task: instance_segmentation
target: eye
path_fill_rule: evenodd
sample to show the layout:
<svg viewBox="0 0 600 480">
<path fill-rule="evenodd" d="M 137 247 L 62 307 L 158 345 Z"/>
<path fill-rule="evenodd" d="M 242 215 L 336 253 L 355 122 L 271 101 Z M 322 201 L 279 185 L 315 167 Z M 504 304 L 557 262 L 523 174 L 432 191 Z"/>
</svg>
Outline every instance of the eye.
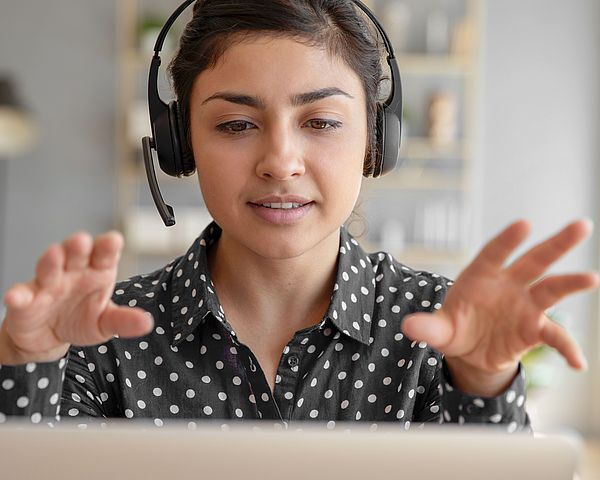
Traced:
<svg viewBox="0 0 600 480">
<path fill-rule="evenodd" d="M 242 120 L 238 120 L 234 121 L 228 122 L 219 125 L 215 128 L 219 131 L 229 135 L 239 135 L 255 127 L 252 123 Z M 337 129 L 342 126 L 342 123 L 338 121 L 319 119 L 312 119 L 305 124 L 318 131 L 332 131 Z"/>
<path fill-rule="evenodd" d="M 338 121 L 319 119 L 313 119 L 307 122 L 313 129 L 326 131 L 327 130 L 335 130 L 342 126 L 342 123 Z"/>
<path fill-rule="evenodd" d="M 253 126 L 253 124 L 249 122 L 241 120 L 237 120 L 221 124 L 216 127 L 218 131 L 231 135 L 238 135 L 243 133 L 250 128 L 245 128 L 248 126 Z"/>
</svg>

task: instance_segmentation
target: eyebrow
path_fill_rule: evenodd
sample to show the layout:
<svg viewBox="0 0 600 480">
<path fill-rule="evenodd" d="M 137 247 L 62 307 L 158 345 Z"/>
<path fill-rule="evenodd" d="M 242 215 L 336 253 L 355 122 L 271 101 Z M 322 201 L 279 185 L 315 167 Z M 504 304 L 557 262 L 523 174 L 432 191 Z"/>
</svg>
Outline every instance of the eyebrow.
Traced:
<svg viewBox="0 0 600 480">
<path fill-rule="evenodd" d="M 297 107 L 316 102 L 325 98 L 337 95 L 345 96 L 352 99 L 355 97 L 336 87 L 328 87 L 317 90 L 291 96 L 290 102 L 293 107 Z M 203 101 L 202 106 L 213 100 L 219 99 L 236 104 L 243 105 L 262 110 L 266 110 L 266 104 L 262 98 L 229 91 L 218 92 Z"/>
</svg>

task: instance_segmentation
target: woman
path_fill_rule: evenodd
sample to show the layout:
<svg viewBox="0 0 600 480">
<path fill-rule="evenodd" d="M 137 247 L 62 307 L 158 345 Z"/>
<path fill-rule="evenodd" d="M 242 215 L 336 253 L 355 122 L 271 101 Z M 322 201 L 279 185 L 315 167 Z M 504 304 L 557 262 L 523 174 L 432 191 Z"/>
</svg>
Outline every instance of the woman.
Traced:
<svg viewBox="0 0 600 480">
<path fill-rule="evenodd" d="M 345 0 L 268 1 L 252 0 L 233 6 L 225 0 L 198 1 L 170 69 L 206 204 L 214 220 L 185 254 L 161 270 L 114 285 L 122 238 L 115 231 L 93 239 L 86 233 L 77 234 L 42 254 L 33 281 L 12 287 L 5 296 L 7 315 L 0 331 L 0 422 L 13 415 L 29 416 L 34 423 L 71 416 L 83 424 L 95 417 L 153 418 L 158 427 L 168 419 L 269 419 L 285 423 L 294 420 L 338 421 L 343 420 L 415 422 L 502 423 L 509 432 L 529 427 L 520 357 L 541 342 L 557 348 L 573 368 L 585 368 L 585 359 L 568 333 L 544 316 L 544 311 L 568 294 L 597 286 L 597 274 L 559 275 L 537 280 L 552 263 L 589 235 L 591 227 L 587 221 L 576 221 L 505 268 L 503 264 L 529 233 L 527 221 L 513 223 L 489 243 L 453 284 L 439 275 L 414 271 L 385 253 L 366 254 L 343 226 L 357 201 L 363 173 L 369 170 L 376 153 L 375 113 L 381 69 L 377 44 L 352 2 Z"/>
</svg>

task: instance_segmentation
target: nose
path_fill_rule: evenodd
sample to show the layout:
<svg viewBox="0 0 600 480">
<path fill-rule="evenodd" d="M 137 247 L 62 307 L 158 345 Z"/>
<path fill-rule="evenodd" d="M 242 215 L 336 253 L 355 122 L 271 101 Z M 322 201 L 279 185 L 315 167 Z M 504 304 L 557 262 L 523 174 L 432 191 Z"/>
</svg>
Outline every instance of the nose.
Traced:
<svg viewBox="0 0 600 480">
<path fill-rule="evenodd" d="M 303 158 L 303 150 L 299 133 L 294 131 L 292 127 L 288 127 L 284 125 L 278 125 L 271 128 L 265 132 L 261 154 L 256 166 L 256 172 L 259 177 L 281 181 L 289 180 L 301 176 L 305 173 L 305 164 Z"/>
</svg>

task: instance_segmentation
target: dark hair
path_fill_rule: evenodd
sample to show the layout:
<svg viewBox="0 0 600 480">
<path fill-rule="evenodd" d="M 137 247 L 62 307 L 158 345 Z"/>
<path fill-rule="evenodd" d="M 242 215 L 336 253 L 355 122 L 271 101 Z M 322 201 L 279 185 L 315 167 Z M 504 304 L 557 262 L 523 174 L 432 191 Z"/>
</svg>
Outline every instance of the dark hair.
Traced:
<svg viewBox="0 0 600 480">
<path fill-rule="evenodd" d="M 194 6 L 192 19 L 187 25 L 180 40 L 179 50 L 168 67 L 190 147 L 190 100 L 194 81 L 201 72 L 214 66 L 229 47 L 257 34 L 266 33 L 275 37 L 291 38 L 310 46 L 324 47 L 331 55 L 340 57 L 359 77 L 364 88 L 366 99 L 368 136 L 365 157 L 364 172 L 369 172 L 376 157 L 376 127 L 377 103 L 382 76 L 380 43 L 369 24 L 351 0 L 198 0 Z"/>
</svg>

